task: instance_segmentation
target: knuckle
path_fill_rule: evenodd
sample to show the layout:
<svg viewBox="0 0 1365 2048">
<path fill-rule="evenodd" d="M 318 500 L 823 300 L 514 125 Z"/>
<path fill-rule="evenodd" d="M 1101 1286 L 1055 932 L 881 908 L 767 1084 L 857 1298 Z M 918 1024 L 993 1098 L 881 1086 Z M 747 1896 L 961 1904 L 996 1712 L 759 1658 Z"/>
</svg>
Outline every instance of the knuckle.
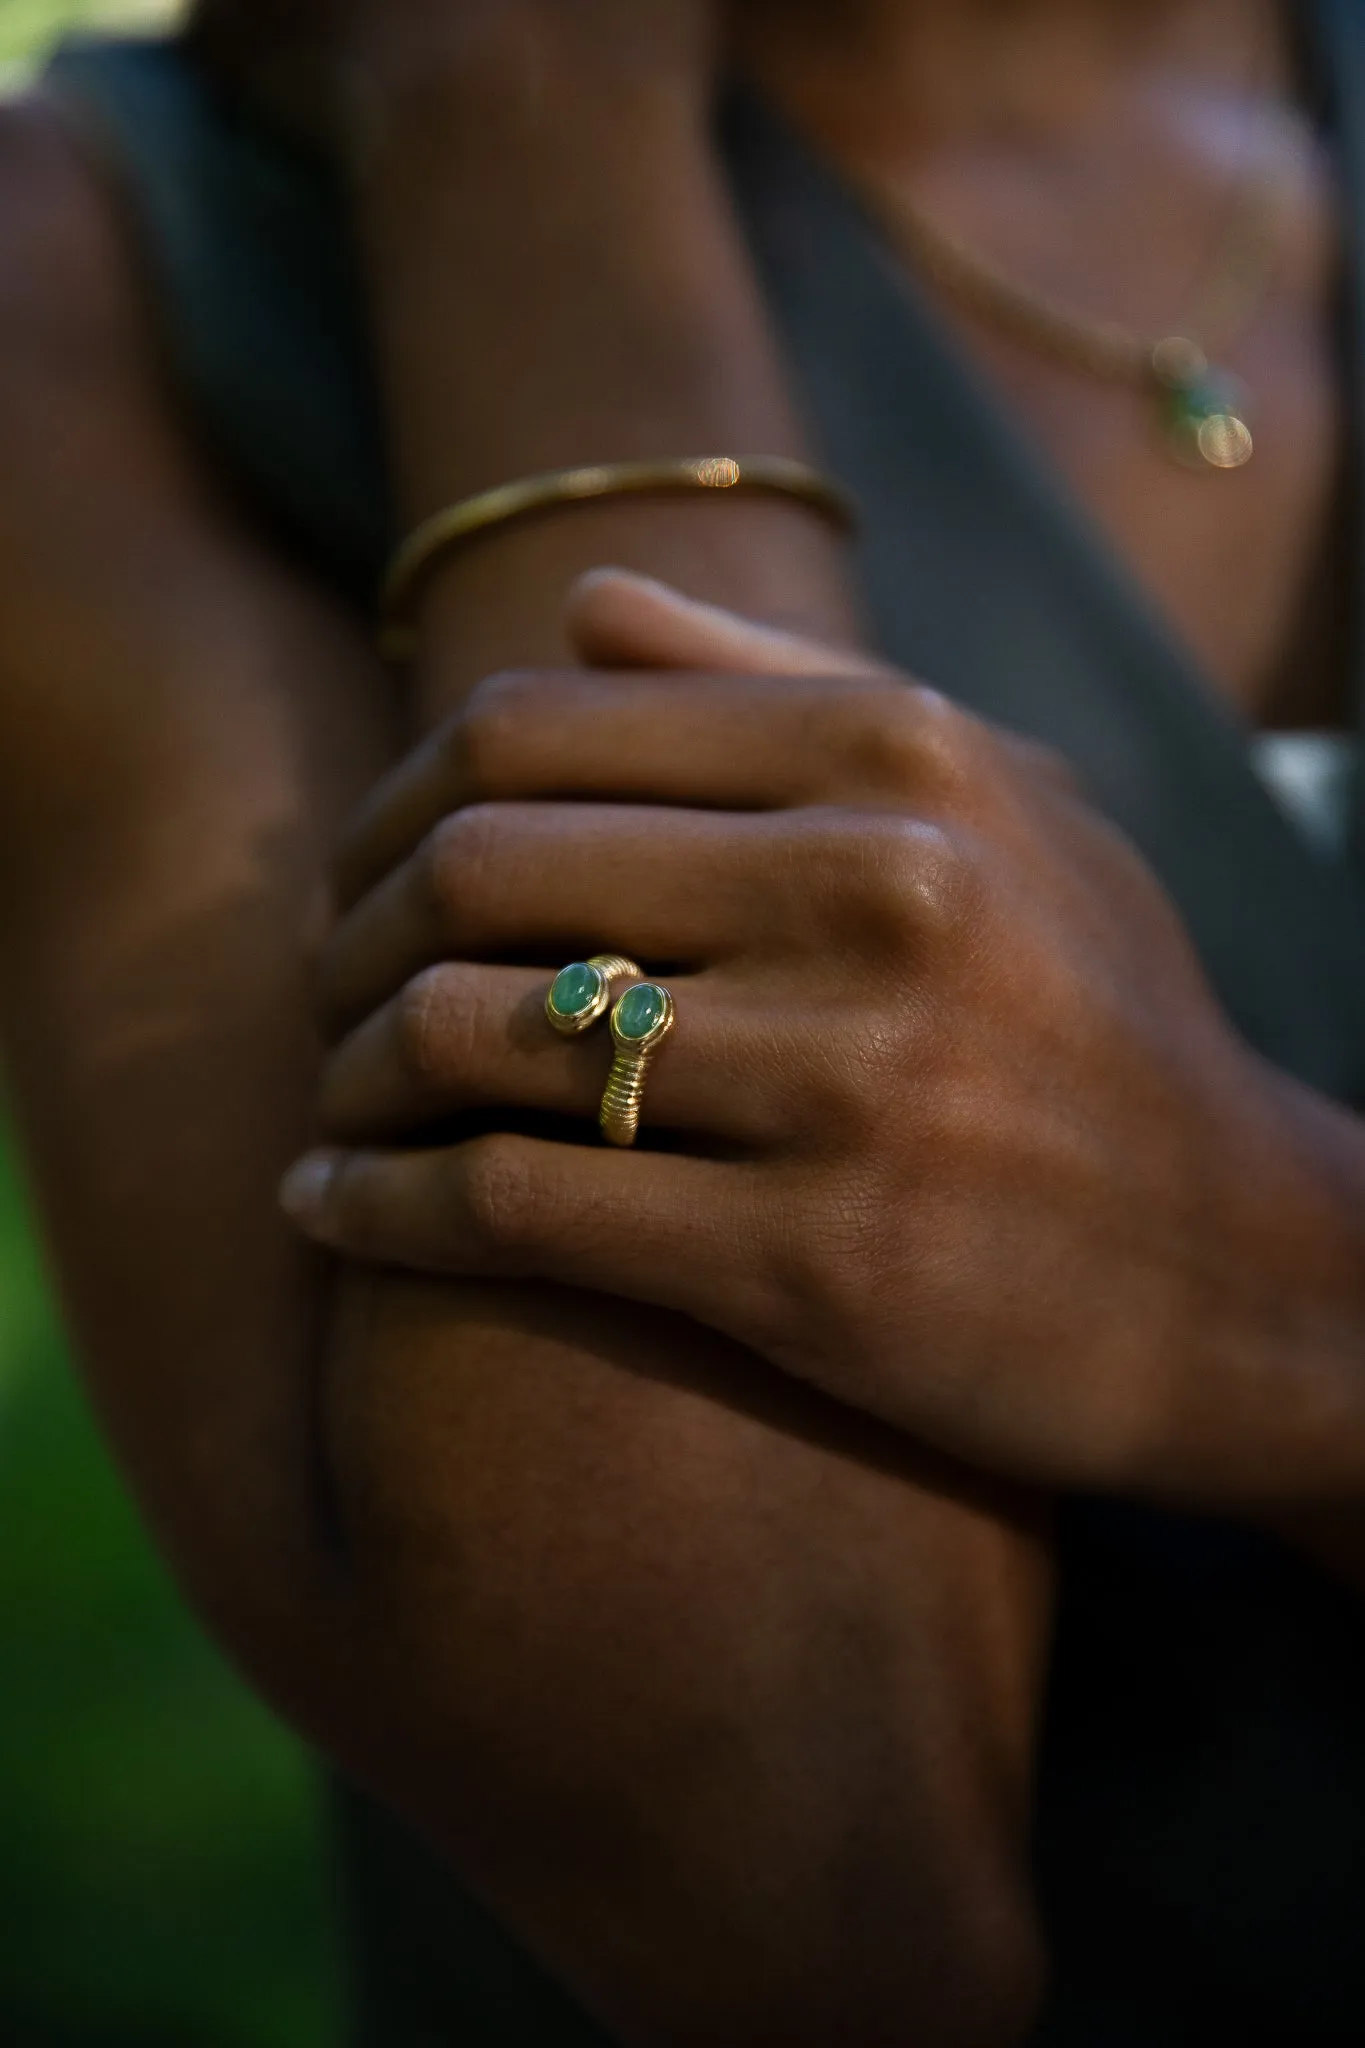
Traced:
<svg viewBox="0 0 1365 2048">
<path fill-rule="evenodd" d="M 477 685 L 448 731 L 447 748 L 460 785 L 473 799 L 495 796 L 516 790 L 527 730 L 533 730 L 543 692 L 542 680 L 534 671 L 506 671 L 492 675 Z"/>
<path fill-rule="evenodd" d="M 922 794 L 928 789 L 947 792 L 957 788 L 969 774 L 977 752 L 978 724 L 938 692 L 923 686 L 897 682 L 864 686 L 846 693 L 833 704 L 834 746 L 855 786 L 899 795 Z"/>
<path fill-rule="evenodd" d="M 891 864 L 891 886 L 897 901 L 903 903 L 912 928 L 922 937 L 952 939 L 975 920 L 981 904 L 980 874 L 970 847 L 960 837 L 935 825 L 920 826 L 912 837 L 904 835 L 898 852 Z"/>
<path fill-rule="evenodd" d="M 792 1329 L 820 1340 L 832 1330 L 856 1329 L 867 1317 L 871 1279 L 877 1264 L 877 1242 L 882 1232 L 862 1176 L 844 1172 L 822 1200 L 806 1200 L 798 1206 L 781 1246 L 775 1294 L 786 1303 Z"/>
<path fill-rule="evenodd" d="M 478 893 L 495 859 L 499 833 L 498 808 L 491 804 L 473 804 L 447 816 L 429 834 L 420 857 L 420 886 L 429 908 L 443 921 L 460 910 Z"/>
<path fill-rule="evenodd" d="M 407 983 L 396 1000 L 396 1035 L 398 1060 L 405 1079 L 425 1093 L 446 1083 L 460 1072 L 466 1061 L 469 1037 L 466 977 L 462 968 L 443 965 L 424 970 Z"/>
<path fill-rule="evenodd" d="M 854 788 L 899 792 L 912 783 L 915 770 L 913 734 L 904 706 L 905 691 L 897 685 L 859 686 L 840 693 L 828 704 L 827 717 L 832 730 L 826 736 L 829 753 L 837 760 Z"/>
<path fill-rule="evenodd" d="M 882 818 L 864 834 L 851 862 L 855 875 L 858 904 L 877 939 L 914 947 L 953 936 L 972 915 L 977 898 L 977 877 L 970 851 L 959 837 L 931 820 L 908 818 Z"/>
<path fill-rule="evenodd" d="M 333 1213 L 349 1250 L 361 1257 L 379 1256 L 384 1249 L 387 1217 L 385 1201 L 375 1176 L 363 1170 L 354 1158 L 346 1157 L 339 1163 L 331 1197 Z"/>
<path fill-rule="evenodd" d="M 474 1141 L 466 1148 L 463 1179 L 464 1222 L 476 1245 L 484 1252 L 506 1257 L 530 1249 L 539 1218 L 538 1194 L 517 1141 L 496 1135 Z"/>
<path fill-rule="evenodd" d="M 797 1104 L 802 1132 L 819 1134 L 818 1145 L 825 1154 L 838 1154 L 851 1145 L 862 1146 L 874 1137 L 885 1114 L 885 1095 L 874 1085 L 878 1063 L 865 1041 L 853 1056 L 841 1062 L 829 1061 L 805 1075 Z"/>
<path fill-rule="evenodd" d="M 1072 764 L 1061 751 L 1043 742 L 1026 737 L 1012 736 L 1010 744 L 1012 757 L 1019 768 L 1032 779 L 1068 796 L 1075 797 L 1082 795 L 1082 782 Z"/>
<path fill-rule="evenodd" d="M 978 721 L 939 692 L 921 685 L 911 685 L 903 692 L 906 701 L 903 715 L 913 732 L 920 788 L 932 792 L 943 802 L 964 798 L 983 770 L 983 729 Z"/>
</svg>

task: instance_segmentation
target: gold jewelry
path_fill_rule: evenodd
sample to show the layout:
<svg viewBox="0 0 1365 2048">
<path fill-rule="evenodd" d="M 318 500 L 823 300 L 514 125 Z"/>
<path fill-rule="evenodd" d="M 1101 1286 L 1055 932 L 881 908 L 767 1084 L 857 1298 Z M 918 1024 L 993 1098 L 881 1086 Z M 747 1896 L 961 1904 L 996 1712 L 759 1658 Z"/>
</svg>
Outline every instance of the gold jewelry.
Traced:
<svg viewBox="0 0 1365 2048">
<path fill-rule="evenodd" d="M 858 519 L 851 499 L 831 481 L 805 464 L 787 457 L 710 457 L 614 463 L 548 472 L 504 485 L 454 504 L 424 520 L 396 551 L 381 592 L 381 648 L 391 660 L 410 659 L 414 642 L 407 619 L 418 591 L 444 553 L 530 515 L 574 504 L 624 496 L 723 491 L 776 495 L 802 502 L 845 531 L 855 528 Z"/>
<path fill-rule="evenodd" d="M 625 956 L 603 955 L 582 963 L 574 963 L 562 970 L 552 984 L 546 998 L 546 1016 L 553 1029 L 562 1036 L 575 1037 L 591 1029 L 610 1008 L 612 985 L 620 979 L 643 980 L 642 970 Z"/>
<path fill-rule="evenodd" d="M 675 1008 L 672 994 L 659 984 L 643 983 L 625 992 L 612 1011 L 611 1028 L 616 1051 L 600 1110 L 600 1127 L 609 1144 L 623 1148 L 632 1147 L 637 1139 L 646 1077 L 652 1060 L 675 1026 Z"/>
<path fill-rule="evenodd" d="M 927 217 L 886 185 L 864 182 L 864 194 L 927 277 L 968 311 L 992 323 L 1020 342 L 1085 375 L 1142 386 L 1157 401 L 1168 446 L 1176 459 L 1192 468 L 1237 469 L 1249 462 L 1254 451 L 1244 386 L 1210 360 L 1230 347 L 1267 291 L 1280 254 L 1283 224 L 1290 190 L 1288 157 L 1251 183 L 1235 209 L 1218 256 L 1189 312 L 1184 332 L 1154 338 L 1116 323 L 1095 320 L 1017 281 L 985 255 Z"/>
</svg>

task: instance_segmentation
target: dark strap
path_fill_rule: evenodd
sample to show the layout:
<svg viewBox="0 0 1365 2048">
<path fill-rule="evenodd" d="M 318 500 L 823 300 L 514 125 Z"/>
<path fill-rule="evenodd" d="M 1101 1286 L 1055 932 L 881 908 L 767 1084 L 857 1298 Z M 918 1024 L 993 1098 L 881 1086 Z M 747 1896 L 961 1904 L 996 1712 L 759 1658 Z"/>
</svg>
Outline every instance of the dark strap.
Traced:
<svg viewBox="0 0 1365 2048">
<path fill-rule="evenodd" d="M 853 198 L 764 111 L 750 104 L 730 130 L 731 155 L 757 258 L 795 363 L 826 459 L 866 508 L 863 581 L 881 647 L 904 667 L 990 718 L 1061 748 L 1098 804 L 1144 852 L 1179 907 L 1224 1006 L 1246 1036 L 1279 1065 L 1342 1099 L 1365 1100 L 1365 888 L 1355 864 L 1330 866 L 1307 846 L 1252 772 L 1249 729 L 1168 635 L 1140 591 L 944 333 Z"/>
<path fill-rule="evenodd" d="M 728 132 L 741 209 L 826 458 L 867 510 L 863 579 L 880 643 L 898 662 L 990 717 L 1062 748 L 1101 805 L 1144 851 L 1180 908 L 1225 1007 L 1247 1037 L 1278 1064 L 1345 1100 L 1365 1097 L 1365 904 L 1358 870 L 1317 859 L 1269 799 L 1250 767 L 1248 729 L 1162 628 L 1143 597 L 943 331 L 849 193 L 760 107 L 742 105 Z M 1058 1978 L 1042 2039 L 1050 2048 L 1298 2041 L 1365 2039 L 1365 1947 L 1357 1928 L 1365 1884 L 1365 1636 L 1359 1604 L 1271 1542 L 1223 1525 L 1111 1506 L 1077 1504 L 1065 1518 L 1063 1594 L 1039 1807 L 1038 1866 Z M 1358 138 L 1365 112 L 1343 54 L 1331 64 L 1345 131 Z M 1347 177 L 1359 254 L 1362 194 L 1353 153 Z M 1359 421 L 1361 354 L 1353 336 L 1347 358 Z"/>
<path fill-rule="evenodd" d="M 138 224 L 168 362 L 189 403 L 187 410 L 220 467 L 235 480 L 287 543 L 358 601 L 370 602 L 392 530 L 381 424 L 354 253 L 336 191 L 311 160 L 260 133 L 208 90 L 176 43 L 75 41 L 59 51 L 44 81 L 67 105 L 127 196 Z"/>
</svg>

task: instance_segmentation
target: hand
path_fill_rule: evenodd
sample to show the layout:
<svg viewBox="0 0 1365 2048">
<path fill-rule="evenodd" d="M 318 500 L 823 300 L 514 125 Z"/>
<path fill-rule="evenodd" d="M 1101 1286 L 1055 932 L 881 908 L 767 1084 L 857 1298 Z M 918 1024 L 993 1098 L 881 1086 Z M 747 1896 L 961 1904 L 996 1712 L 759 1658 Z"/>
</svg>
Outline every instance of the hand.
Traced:
<svg viewBox="0 0 1365 2048">
<path fill-rule="evenodd" d="M 690 606 L 655 587 L 607 577 L 579 596 L 577 630 L 589 659 L 703 664 L 722 673 L 564 673 L 495 677 L 374 801 L 342 863 L 349 909 L 330 948 L 324 977 L 333 1025 L 350 1030 L 326 1072 L 322 1115 L 338 1140 L 392 1143 L 462 1111 L 508 1120 L 509 1132 L 434 1149 L 330 1151 L 308 1161 L 289 1189 L 294 1214 L 318 1239 L 359 1257 L 440 1271 L 546 1278 L 678 1310 L 940 1449 L 1016 1478 L 1077 1486 L 1228 1494 L 1293 1485 L 1294 1408 L 1323 1389 L 1269 1392 L 1262 1367 L 1288 1322 L 1266 1297 L 1298 1194 L 1285 1096 L 1218 1013 L 1174 912 L 1133 850 L 1084 804 L 1061 765 L 881 668 Z M 679 1022 L 649 1075 L 644 1120 L 671 1148 L 627 1154 L 511 1133 L 527 1110 L 580 1120 L 587 1139 L 610 1057 L 605 1036 L 564 1043 L 544 1023 L 545 966 L 610 948 L 666 974 Z"/>
</svg>

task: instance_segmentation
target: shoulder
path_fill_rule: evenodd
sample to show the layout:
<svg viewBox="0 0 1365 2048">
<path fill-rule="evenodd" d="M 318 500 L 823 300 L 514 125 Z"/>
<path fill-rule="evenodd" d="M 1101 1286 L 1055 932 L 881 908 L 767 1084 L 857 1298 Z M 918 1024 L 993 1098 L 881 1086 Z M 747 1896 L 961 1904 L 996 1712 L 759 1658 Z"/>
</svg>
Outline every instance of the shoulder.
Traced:
<svg viewBox="0 0 1365 2048">
<path fill-rule="evenodd" d="M 125 491 L 136 489 L 137 446 L 150 441 L 163 408 L 157 389 L 152 340 L 136 280 L 137 267 L 116 200 L 52 107 L 37 99 L 0 106 L 0 446 L 0 635 L 8 644 L 33 613 L 46 577 L 41 573 L 57 539 L 78 550 L 84 541 L 82 506 L 102 509 L 122 474 Z"/>
<path fill-rule="evenodd" d="M 96 367 L 94 351 L 102 347 L 125 359 L 143 338 L 126 237 L 114 196 L 54 106 L 36 97 L 0 104 L 0 359 L 6 374 L 0 381 L 0 401 L 7 430 L 21 421 L 26 406 L 56 390 L 56 379 L 74 371 L 78 347 L 86 373 Z"/>
<path fill-rule="evenodd" d="M 137 246 L 116 192 L 45 104 L 0 107 L 0 817 L 0 867 L 46 873 L 74 835 L 100 851 L 194 788 L 196 804 L 248 821 L 267 787 L 278 787 L 292 749 L 321 754 L 323 782 L 360 794 L 387 728 L 375 667 L 344 615 L 283 562 L 245 522 L 202 456 L 183 405 L 166 376 Z"/>
<path fill-rule="evenodd" d="M 137 267 L 114 197 L 52 108 L 37 100 L 0 106 L 0 482 L 0 796 L 9 810 L 36 776 L 47 785 L 63 748 L 73 767 L 80 750 L 74 699 L 98 670 L 99 647 L 108 650 L 117 624 L 114 590 L 137 529 L 148 512 L 168 438 L 168 409 L 158 388 L 155 353 L 137 282 Z"/>
</svg>

